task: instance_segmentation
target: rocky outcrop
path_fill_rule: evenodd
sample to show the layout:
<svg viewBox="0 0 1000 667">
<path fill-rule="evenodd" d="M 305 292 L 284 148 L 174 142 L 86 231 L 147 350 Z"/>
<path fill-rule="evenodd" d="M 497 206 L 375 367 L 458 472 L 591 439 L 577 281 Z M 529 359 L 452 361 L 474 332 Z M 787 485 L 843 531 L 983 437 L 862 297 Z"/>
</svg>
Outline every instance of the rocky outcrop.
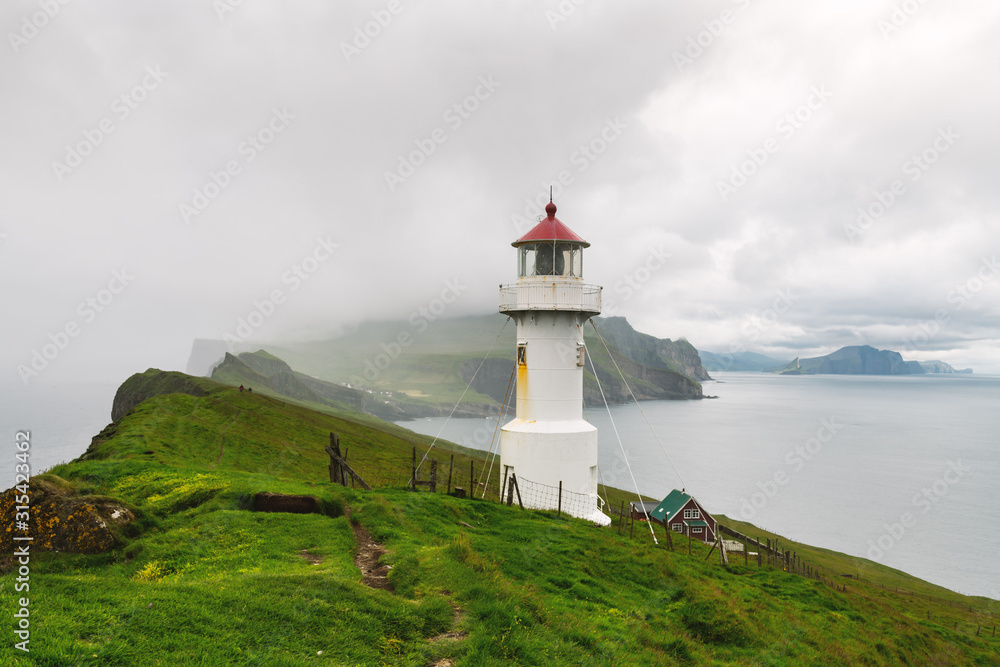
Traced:
<svg viewBox="0 0 1000 667">
<path fill-rule="evenodd" d="M 111 418 L 115 422 L 143 401 L 156 396 L 171 393 L 183 393 L 198 397 L 206 395 L 207 391 L 196 378 L 177 372 L 154 369 L 148 369 L 143 373 L 138 373 L 131 376 L 119 387 L 113 400 Z"/>
<path fill-rule="evenodd" d="M 5 532 L 0 549 L 0 553 L 10 553 L 22 543 L 13 541 L 13 536 L 22 535 L 31 536 L 30 549 L 34 551 L 56 551 L 92 554 L 104 552 L 120 545 L 122 531 L 136 519 L 133 511 L 116 499 L 100 496 L 76 496 L 70 484 L 55 475 L 41 475 L 32 478 L 29 485 L 30 494 L 27 499 L 16 487 L 7 490 L 0 497 L 0 510 Z M 27 530 L 19 530 L 15 515 L 17 506 L 29 505 Z M 22 501 L 30 500 L 30 504 Z"/>
</svg>

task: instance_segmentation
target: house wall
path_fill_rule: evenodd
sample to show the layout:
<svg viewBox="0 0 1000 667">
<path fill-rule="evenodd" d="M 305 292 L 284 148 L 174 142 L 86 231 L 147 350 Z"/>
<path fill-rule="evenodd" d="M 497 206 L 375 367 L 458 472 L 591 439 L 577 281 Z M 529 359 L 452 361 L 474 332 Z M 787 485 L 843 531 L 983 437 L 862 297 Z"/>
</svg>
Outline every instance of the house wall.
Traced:
<svg viewBox="0 0 1000 667">
<path fill-rule="evenodd" d="M 709 525 L 703 528 L 701 533 L 694 532 L 695 528 L 692 528 L 691 537 L 700 539 L 705 542 L 711 542 L 715 541 L 717 527 L 717 523 L 714 518 L 698 505 L 696 501 L 692 497 L 670 520 L 668 528 L 673 531 L 676 526 L 680 526 L 683 534 L 687 534 L 684 528 L 684 511 L 695 509 L 699 510 L 699 518 L 690 520 L 703 520 Z"/>
</svg>

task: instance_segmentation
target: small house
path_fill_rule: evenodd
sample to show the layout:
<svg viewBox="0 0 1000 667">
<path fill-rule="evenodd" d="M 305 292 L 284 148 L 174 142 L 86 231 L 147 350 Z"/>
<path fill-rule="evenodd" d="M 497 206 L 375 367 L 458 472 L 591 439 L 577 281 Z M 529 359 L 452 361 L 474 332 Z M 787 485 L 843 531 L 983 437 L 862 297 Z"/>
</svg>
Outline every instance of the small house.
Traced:
<svg viewBox="0 0 1000 667">
<path fill-rule="evenodd" d="M 661 524 L 663 523 L 653 517 L 653 512 L 660 503 L 660 501 L 643 501 L 639 502 L 630 502 L 630 515 L 632 520 L 639 521 L 646 521 L 648 516 L 650 521 Z"/>
<path fill-rule="evenodd" d="M 705 542 L 714 542 L 716 538 L 717 524 L 714 518 L 690 495 L 675 489 L 649 513 L 650 519 L 662 524 L 670 530 L 699 539 Z"/>
</svg>

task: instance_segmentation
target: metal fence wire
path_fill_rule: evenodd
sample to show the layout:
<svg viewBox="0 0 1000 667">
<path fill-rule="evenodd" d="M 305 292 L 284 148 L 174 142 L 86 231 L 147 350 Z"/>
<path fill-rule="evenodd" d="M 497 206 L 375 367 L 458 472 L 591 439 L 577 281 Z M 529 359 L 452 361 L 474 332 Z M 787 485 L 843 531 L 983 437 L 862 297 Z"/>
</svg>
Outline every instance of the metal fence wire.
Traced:
<svg viewBox="0 0 1000 667">
<path fill-rule="evenodd" d="M 518 476 L 517 485 L 524 507 L 531 509 L 557 509 L 560 505 L 560 488 L 532 481 Z M 596 494 L 585 494 L 569 491 L 564 488 L 561 491 L 561 510 L 573 516 L 584 518 L 591 516 L 597 511 L 603 511 L 604 501 Z"/>
</svg>

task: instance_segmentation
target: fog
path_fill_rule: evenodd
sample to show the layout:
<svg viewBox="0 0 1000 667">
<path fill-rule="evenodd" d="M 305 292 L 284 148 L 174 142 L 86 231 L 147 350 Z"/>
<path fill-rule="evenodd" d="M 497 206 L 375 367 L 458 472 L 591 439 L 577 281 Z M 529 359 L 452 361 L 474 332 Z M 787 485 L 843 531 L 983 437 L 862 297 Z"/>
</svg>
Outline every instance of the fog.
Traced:
<svg viewBox="0 0 1000 667">
<path fill-rule="evenodd" d="M 559 218 L 592 244 L 585 254 L 585 278 L 605 288 L 605 314 L 625 315 L 637 329 L 718 352 L 748 350 L 783 357 L 819 355 L 853 343 L 898 350 L 908 359 L 939 359 L 983 373 L 1000 373 L 1000 224 L 998 220 L 1000 5 L 984 2 L 641 2 L 294 2 L 180 1 L 167 3 L 18 1 L 3 3 L 0 206 L 4 384 L 19 388 L 75 380 L 113 380 L 150 367 L 184 370 L 193 339 L 221 339 L 247 321 L 249 342 L 327 337 L 365 321 L 402 319 L 457 283 L 463 286 L 445 316 L 496 312 L 498 283 L 514 280 L 517 260 L 510 244 L 535 223 L 552 187 Z"/>
</svg>

